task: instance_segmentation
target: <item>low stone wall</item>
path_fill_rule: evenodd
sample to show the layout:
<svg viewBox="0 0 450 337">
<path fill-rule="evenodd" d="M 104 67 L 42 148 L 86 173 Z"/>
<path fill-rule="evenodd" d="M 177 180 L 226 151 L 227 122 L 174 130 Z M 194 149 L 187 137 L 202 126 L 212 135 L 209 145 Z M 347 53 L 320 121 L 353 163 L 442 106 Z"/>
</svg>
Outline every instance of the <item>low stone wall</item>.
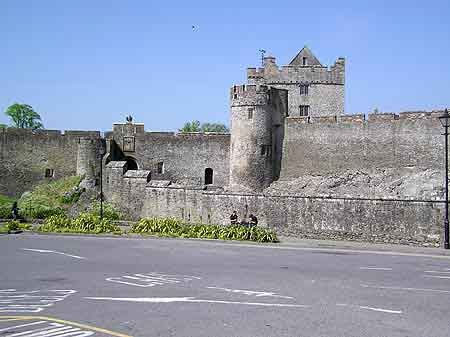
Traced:
<svg viewBox="0 0 450 337">
<path fill-rule="evenodd" d="M 260 226 L 274 228 L 279 235 L 298 237 L 354 240 L 391 243 L 418 244 L 432 246 L 439 244 L 443 219 L 443 201 L 340 198 L 283 196 L 272 196 L 260 194 L 236 194 L 179 188 L 144 187 L 145 183 L 140 184 L 124 179 L 123 193 L 112 193 L 110 200 L 119 206 L 130 218 L 151 217 L 174 217 L 192 223 L 200 222 L 225 225 L 229 223 L 229 216 L 233 210 L 237 210 L 241 220 L 252 213 L 258 216 Z"/>
</svg>

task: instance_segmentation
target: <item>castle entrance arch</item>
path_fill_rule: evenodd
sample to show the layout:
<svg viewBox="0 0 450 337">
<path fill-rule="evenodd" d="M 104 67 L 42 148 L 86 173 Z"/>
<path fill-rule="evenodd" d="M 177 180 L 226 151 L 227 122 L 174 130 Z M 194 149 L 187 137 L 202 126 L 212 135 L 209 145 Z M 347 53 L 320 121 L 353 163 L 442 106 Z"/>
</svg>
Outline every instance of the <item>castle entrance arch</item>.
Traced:
<svg viewBox="0 0 450 337">
<path fill-rule="evenodd" d="M 125 159 L 127 164 L 126 163 L 127 169 L 128 170 L 138 170 L 138 166 L 136 160 L 134 158 L 130 157 L 126 157 Z"/>
</svg>

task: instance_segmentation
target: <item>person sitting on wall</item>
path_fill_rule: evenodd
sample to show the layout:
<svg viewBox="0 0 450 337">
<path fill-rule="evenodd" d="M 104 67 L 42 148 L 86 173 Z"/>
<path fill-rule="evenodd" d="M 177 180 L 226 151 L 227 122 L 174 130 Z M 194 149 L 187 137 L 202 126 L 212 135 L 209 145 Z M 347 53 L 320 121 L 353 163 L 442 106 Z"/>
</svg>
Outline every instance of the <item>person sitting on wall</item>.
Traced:
<svg viewBox="0 0 450 337">
<path fill-rule="evenodd" d="M 16 201 L 15 203 L 14 201 L 11 212 L 13 220 L 18 220 L 19 216 L 19 209 Z"/>
<path fill-rule="evenodd" d="M 258 222 L 258 220 L 256 216 L 252 214 L 250 214 L 249 217 L 250 220 L 249 225 L 251 227 L 257 226 Z"/>
<path fill-rule="evenodd" d="M 236 211 L 232 211 L 234 212 L 230 215 L 230 221 L 231 225 L 236 225 L 238 222 L 238 216 Z"/>
</svg>

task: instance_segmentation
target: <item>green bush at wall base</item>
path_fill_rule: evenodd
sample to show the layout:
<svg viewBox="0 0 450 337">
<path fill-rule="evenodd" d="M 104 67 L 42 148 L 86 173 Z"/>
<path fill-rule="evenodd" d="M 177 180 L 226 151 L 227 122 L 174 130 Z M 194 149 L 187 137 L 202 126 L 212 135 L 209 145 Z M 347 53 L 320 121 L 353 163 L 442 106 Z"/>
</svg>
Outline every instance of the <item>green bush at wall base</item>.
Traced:
<svg viewBox="0 0 450 337">
<path fill-rule="evenodd" d="M 165 219 L 153 218 L 146 219 L 143 219 L 132 226 L 131 232 L 142 234 L 153 234 L 162 236 L 194 238 L 203 238 L 229 240 L 247 240 L 261 242 L 278 242 L 278 240 L 275 232 L 271 230 L 257 227 L 247 227 L 235 225 L 231 226 L 207 225 L 202 224 L 196 225 L 187 225 L 176 219 L 170 218 Z"/>
<path fill-rule="evenodd" d="M 33 227 L 29 224 L 23 224 L 16 220 L 12 220 L 12 221 L 7 222 L 4 226 L 0 228 L 0 232 L 3 233 L 7 233 L 11 231 L 24 230 L 29 230 Z"/>
<path fill-rule="evenodd" d="M 104 233 L 121 233 L 121 229 L 116 225 L 112 224 L 106 219 L 100 219 L 100 217 L 89 213 L 83 213 L 75 218 L 69 218 L 64 215 L 54 215 L 46 218 L 44 224 L 38 227 L 38 231 L 45 232 L 55 232 L 78 233 L 91 233 L 95 234 Z"/>
<path fill-rule="evenodd" d="M 120 219 L 121 215 L 118 209 L 113 205 L 109 203 L 105 202 L 103 202 L 103 218 L 114 221 Z M 94 201 L 91 205 L 88 210 L 91 214 L 95 215 L 100 216 L 100 202 L 98 201 Z"/>
</svg>

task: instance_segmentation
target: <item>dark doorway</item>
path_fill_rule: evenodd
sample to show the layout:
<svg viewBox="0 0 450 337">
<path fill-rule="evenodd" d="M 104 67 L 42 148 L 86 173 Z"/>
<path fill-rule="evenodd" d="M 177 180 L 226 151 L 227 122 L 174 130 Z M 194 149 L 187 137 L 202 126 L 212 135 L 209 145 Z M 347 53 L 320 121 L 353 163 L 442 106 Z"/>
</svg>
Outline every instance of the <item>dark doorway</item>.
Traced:
<svg viewBox="0 0 450 337">
<path fill-rule="evenodd" d="M 213 169 L 211 168 L 206 168 L 205 171 L 205 185 L 209 185 L 213 184 Z"/>
<path fill-rule="evenodd" d="M 134 158 L 130 157 L 126 157 L 126 162 L 127 170 L 138 170 L 138 166 Z"/>
</svg>

